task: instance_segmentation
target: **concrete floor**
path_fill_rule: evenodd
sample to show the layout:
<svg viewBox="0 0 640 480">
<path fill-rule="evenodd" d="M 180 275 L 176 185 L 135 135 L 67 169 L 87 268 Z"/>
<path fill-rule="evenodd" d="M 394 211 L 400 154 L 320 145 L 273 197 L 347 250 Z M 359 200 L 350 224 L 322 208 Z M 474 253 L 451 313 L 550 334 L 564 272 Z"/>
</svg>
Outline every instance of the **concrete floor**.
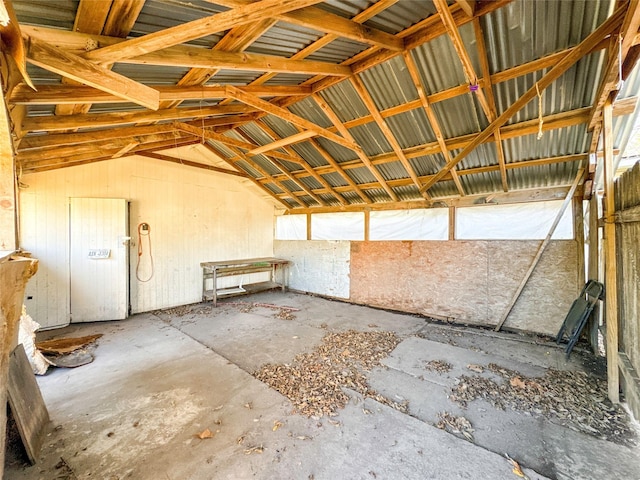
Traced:
<svg viewBox="0 0 640 480">
<path fill-rule="evenodd" d="M 556 345 L 525 336 L 428 323 L 425 319 L 291 293 L 269 292 L 228 301 L 269 303 L 300 308 L 291 321 L 275 318 L 273 309 L 258 307 L 244 313 L 239 305 L 191 306 L 189 314 L 178 311 L 136 315 L 125 321 L 73 325 L 65 329 L 43 333 L 43 338 L 104 333 L 95 350 L 95 362 L 75 369 L 55 368 L 38 380 L 53 423 L 36 466 L 24 466 L 16 452 L 10 453 L 5 479 L 159 479 L 163 480 L 204 479 L 517 479 L 505 453 L 520 462 L 530 480 L 547 478 L 568 479 L 640 479 L 640 447 L 623 447 L 570 429 L 556 422 L 510 410 L 500 411 L 484 401 L 473 401 L 465 410 L 448 398 L 449 389 L 468 364 L 498 363 L 527 375 L 540 375 L 546 368 L 585 369 L 581 355 L 573 355 L 569 363 Z M 265 363 L 285 363 L 318 345 L 325 333 L 349 330 L 394 330 L 403 341 L 368 377 L 371 386 L 389 399 L 410 402 L 408 415 L 350 391 L 351 401 L 337 417 L 313 419 L 294 414 L 289 400 L 250 375 Z M 475 429 L 473 443 L 434 427 L 442 410 L 468 418 Z M 424 371 L 425 361 L 446 359 L 454 368 L 444 376 Z M 209 428 L 214 438 L 200 439 L 194 435 Z"/>
</svg>

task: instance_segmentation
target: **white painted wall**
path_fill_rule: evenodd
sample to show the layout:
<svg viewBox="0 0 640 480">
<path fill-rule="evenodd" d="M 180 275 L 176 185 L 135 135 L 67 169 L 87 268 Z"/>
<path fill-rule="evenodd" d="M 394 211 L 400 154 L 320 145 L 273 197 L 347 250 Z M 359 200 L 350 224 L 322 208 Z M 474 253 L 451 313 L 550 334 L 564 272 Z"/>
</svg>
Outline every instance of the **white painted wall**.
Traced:
<svg viewBox="0 0 640 480">
<path fill-rule="evenodd" d="M 274 244 L 274 256 L 292 261 L 293 263 L 289 268 L 289 278 L 288 285 L 291 289 L 338 298 L 350 299 L 350 257 L 351 241 L 326 241 L 314 240 L 310 241 L 276 240 Z"/>
<path fill-rule="evenodd" d="M 134 313 L 197 302 L 201 299 L 201 261 L 273 256 L 274 202 L 247 180 L 237 177 L 135 156 L 76 167 L 25 175 L 20 180 L 30 186 L 20 191 L 21 213 L 21 247 L 40 259 L 39 271 L 28 284 L 25 303 L 31 316 L 45 328 L 68 324 L 69 318 L 69 197 L 82 197 L 124 198 L 130 200 L 131 264 L 131 306 Z M 150 223 L 155 272 L 150 282 L 142 283 L 134 278 L 137 255 L 137 225 L 141 222 Z"/>
</svg>

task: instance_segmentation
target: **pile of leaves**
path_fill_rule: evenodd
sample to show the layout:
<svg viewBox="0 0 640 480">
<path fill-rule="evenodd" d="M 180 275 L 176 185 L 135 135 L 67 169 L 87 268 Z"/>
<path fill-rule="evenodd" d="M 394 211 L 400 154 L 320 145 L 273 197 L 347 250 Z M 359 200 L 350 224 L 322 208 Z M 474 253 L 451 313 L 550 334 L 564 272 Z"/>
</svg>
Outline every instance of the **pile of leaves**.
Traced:
<svg viewBox="0 0 640 480">
<path fill-rule="evenodd" d="M 471 423 L 464 417 L 460 416 L 456 416 L 448 412 L 440 412 L 438 415 L 438 423 L 436 424 L 437 428 L 444 430 L 450 433 L 462 435 L 466 439 L 469 441 L 473 441 L 473 435 L 474 430 Z"/>
<path fill-rule="evenodd" d="M 343 389 L 347 388 L 406 413 L 408 404 L 393 402 L 380 395 L 368 386 L 364 372 L 371 370 L 397 346 L 400 340 L 394 333 L 385 331 L 363 332 L 349 330 L 345 332 L 327 334 L 319 345 L 311 352 L 297 355 L 290 364 L 266 364 L 253 375 L 290 399 L 298 413 L 311 417 L 333 416 L 348 403 L 349 397 Z"/>
<path fill-rule="evenodd" d="M 452 365 L 448 362 L 441 360 L 433 360 L 425 363 L 425 369 L 429 371 L 434 371 L 440 374 L 447 373 L 452 369 Z"/>
<path fill-rule="evenodd" d="M 461 376 L 452 390 L 451 399 L 464 406 L 469 402 L 479 398 L 486 400 L 496 408 L 503 409 L 507 408 L 560 419 L 568 426 L 588 434 L 622 444 L 634 445 L 636 441 L 635 434 L 630 426 L 628 416 L 622 408 L 611 403 L 607 398 L 607 382 L 583 372 L 548 370 L 543 377 L 529 378 L 515 371 L 491 363 L 486 368 L 503 379 L 500 383 L 482 376 Z"/>
</svg>

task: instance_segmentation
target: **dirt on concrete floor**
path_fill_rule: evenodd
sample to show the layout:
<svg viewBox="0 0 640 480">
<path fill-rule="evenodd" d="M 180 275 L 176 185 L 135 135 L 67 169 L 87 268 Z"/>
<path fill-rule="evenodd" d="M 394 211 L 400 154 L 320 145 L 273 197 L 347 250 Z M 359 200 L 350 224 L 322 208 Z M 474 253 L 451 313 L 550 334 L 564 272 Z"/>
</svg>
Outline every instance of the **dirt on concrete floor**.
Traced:
<svg viewBox="0 0 640 480">
<path fill-rule="evenodd" d="M 610 405 L 602 395 L 602 378 L 593 372 L 588 353 L 578 350 L 567 362 L 561 349 L 547 339 L 432 323 L 427 319 L 291 293 L 270 292 L 221 303 L 215 310 L 210 304 L 189 305 L 132 317 L 126 321 L 75 325 L 62 330 L 42 333 L 41 338 L 102 333 L 94 363 L 74 369 L 54 369 L 38 380 L 53 422 L 38 464 L 29 466 L 14 460 L 6 468 L 7 479 L 106 478 L 112 479 L 199 478 L 367 478 L 519 478 L 519 465 L 528 478 L 588 479 L 640 478 L 640 458 L 635 427 L 624 411 Z"/>
</svg>

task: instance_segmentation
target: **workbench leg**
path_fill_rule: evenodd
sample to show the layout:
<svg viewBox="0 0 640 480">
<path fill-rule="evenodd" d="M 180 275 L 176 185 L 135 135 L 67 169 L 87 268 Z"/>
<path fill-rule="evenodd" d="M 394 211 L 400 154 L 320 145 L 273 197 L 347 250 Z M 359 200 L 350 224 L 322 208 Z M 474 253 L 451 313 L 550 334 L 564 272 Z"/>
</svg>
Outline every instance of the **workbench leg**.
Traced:
<svg viewBox="0 0 640 480">
<path fill-rule="evenodd" d="M 214 268 L 213 275 L 212 295 L 213 301 L 213 306 L 217 308 L 217 269 L 216 271 Z"/>
</svg>

